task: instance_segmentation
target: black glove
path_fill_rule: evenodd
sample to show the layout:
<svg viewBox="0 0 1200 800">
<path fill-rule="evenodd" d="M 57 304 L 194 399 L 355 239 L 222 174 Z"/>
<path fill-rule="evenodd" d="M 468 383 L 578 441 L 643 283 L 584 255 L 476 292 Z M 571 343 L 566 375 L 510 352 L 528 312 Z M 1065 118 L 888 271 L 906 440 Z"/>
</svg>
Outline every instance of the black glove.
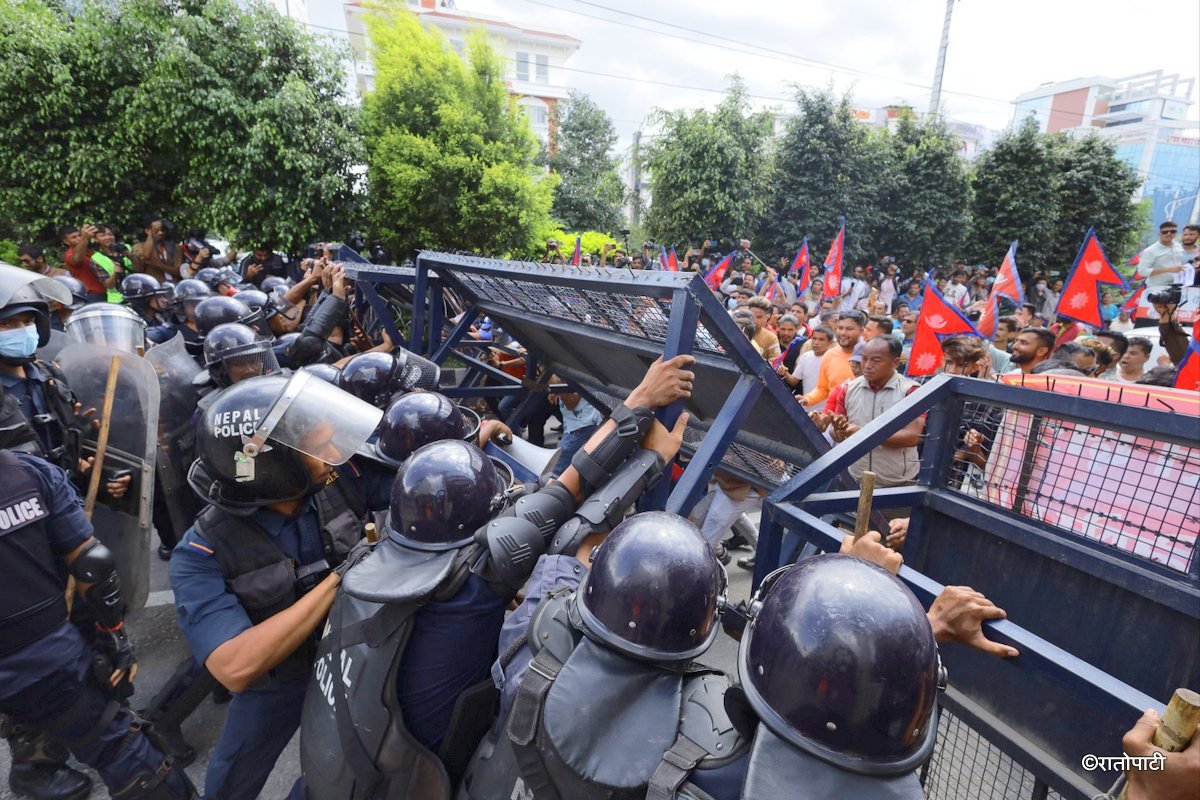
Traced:
<svg viewBox="0 0 1200 800">
<path fill-rule="evenodd" d="M 107 690 L 108 688 L 121 698 L 130 696 L 133 692 L 133 686 L 130 674 L 131 669 L 137 662 L 132 644 L 126 635 L 123 624 L 112 631 L 97 624 L 98 634 L 95 646 L 109 666 L 108 675 L 98 675 Z M 122 680 L 116 687 L 112 687 L 108 677 L 115 671 L 124 671 L 125 675 Z"/>
<path fill-rule="evenodd" d="M 357 563 L 371 553 L 373 549 L 373 544 L 364 537 L 352 547 L 341 564 L 334 568 L 332 572 L 342 576 Z"/>
</svg>

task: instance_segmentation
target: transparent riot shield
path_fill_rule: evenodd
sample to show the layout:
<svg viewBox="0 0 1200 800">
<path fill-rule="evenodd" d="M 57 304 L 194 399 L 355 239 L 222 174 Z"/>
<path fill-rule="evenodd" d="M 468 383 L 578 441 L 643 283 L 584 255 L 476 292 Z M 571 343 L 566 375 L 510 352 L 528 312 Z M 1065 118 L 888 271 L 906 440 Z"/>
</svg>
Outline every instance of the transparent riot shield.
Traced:
<svg viewBox="0 0 1200 800">
<path fill-rule="evenodd" d="M 156 436 L 158 453 L 155 467 L 166 508 L 177 537 L 182 537 L 204 505 L 187 483 L 186 476 L 195 455 L 195 429 L 193 418 L 198 402 L 198 394 L 193 380 L 202 370 L 187 352 L 182 335 L 176 334 L 171 340 L 148 349 L 145 359 L 157 374 L 160 401 Z"/>
<path fill-rule="evenodd" d="M 130 609 L 142 608 L 148 596 L 150 543 L 159 406 L 159 385 L 154 369 L 140 356 L 86 343 L 72 343 L 61 349 L 57 359 L 70 387 L 84 408 L 95 407 L 95 420 L 100 421 L 109 370 L 114 357 L 120 359 L 118 377 L 115 387 L 107 446 L 102 467 L 104 475 L 92 519 L 96 535 L 115 555 L 122 584 L 122 595 Z M 125 474 L 132 476 L 128 492 L 121 498 L 110 498 L 104 483 Z M 93 428 L 85 437 L 82 456 L 86 459 L 95 455 L 98 431 Z"/>
</svg>

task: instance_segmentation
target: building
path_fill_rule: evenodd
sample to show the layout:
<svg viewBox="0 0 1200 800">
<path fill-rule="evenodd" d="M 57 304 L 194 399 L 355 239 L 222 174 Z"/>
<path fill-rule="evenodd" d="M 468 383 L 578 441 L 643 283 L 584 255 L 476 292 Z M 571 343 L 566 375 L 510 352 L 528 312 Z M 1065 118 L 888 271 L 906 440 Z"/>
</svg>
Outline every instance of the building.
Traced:
<svg viewBox="0 0 1200 800">
<path fill-rule="evenodd" d="M 550 134 L 550 115 L 556 103 L 568 96 L 570 84 L 563 66 L 582 44 L 580 40 L 565 34 L 539 29 L 491 16 L 460 11 L 452 0 L 408 0 L 410 7 L 426 27 L 440 31 L 458 55 L 464 54 L 468 35 L 475 29 L 483 28 L 496 52 L 506 61 L 509 92 L 525 111 L 535 132 L 541 141 L 548 142 Z M 346 25 L 353 51 L 356 86 L 361 95 L 374 86 L 374 69 L 366 55 L 366 32 L 363 16 L 366 11 L 360 2 L 349 2 L 345 4 Z"/>
<path fill-rule="evenodd" d="M 1066 132 L 1075 136 L 1096 131 L 1117 141 L 1117 156 L 1134 168 L 1144 181 L 1137 197 L 1151 200 L 1153 222 L 1169 219 L 1183 222 L 1200 220 L 1200 123 L 1187 119 L 1193 100 L 1196 79 L 1164 74 L 1161 70 L 1117 79 L 1095 76 L 1042 85 L 1015 98 L 1014 125 L 1031 118 L 1044 133 Z"/>
<path fill-rule="evenodd" d="M 945 123 L 948 130 L 958 142 L 958 155 L 965 161 L 970 162 L 982 151 L 990 147 L 998 135 L 997 131 L 975 124 L 946 119 Z M 895 131 L 902 118 L 906 116 L 915 119 L 919 116 L 910 105 L 891 105 L 886 107 L 873 109 L 857 108 L 852 109 L 853 118 L 871 128 L 887 128 L 891 133 Z M 774 113 L 773 122 L 773 133 L 777 138 L 783 135 L 787 121 L 797 116 L 795 111 L 779 111 Z"/>
<path fill-rule="evenodd" d="M 304 25 L 309 25 L 308 4 L 308 0 L 271 0 L 270 4 L 282 15 L 291 18 Z"/>
</svg>

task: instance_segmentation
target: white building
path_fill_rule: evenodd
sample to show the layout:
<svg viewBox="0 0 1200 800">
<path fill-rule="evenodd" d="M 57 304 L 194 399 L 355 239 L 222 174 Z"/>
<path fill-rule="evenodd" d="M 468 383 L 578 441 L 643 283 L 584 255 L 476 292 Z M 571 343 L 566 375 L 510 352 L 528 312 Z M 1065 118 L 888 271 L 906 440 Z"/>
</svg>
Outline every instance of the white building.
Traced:
<svg viewBox="0 0 1200 800">
<path fill-rule="evenodd" d="M 409 7 L 427 27 L 441 31 L 452 48 L 461 55 L 465 52 L 466 40 L 471 31 L 482 27 L 496 52 L 505 60 L 508 89 L 528 115 L 534 131 L 544 143 L 550 135 L 550 113 L 556 103 L 569 95 L 569 81 L 563 66 L 581 45 L 580 40 L 565 34 L 532 28 L 492 16 L 459 11 L 451 0 L 409 0 Z M 374 86 L 374 69 L 366 55 L 366 32 L 363 16 L 367 12 L 360 2 L 347 2 L 345 6 L 346 24 L 354 54 L 354 67 L 359 94 L 369 91 Z"/>
<path fill-rule="evenodd" d="M 271 0 L 271 3 L 281 15 L 291 18 L 304 25 L 309 25 L 308 4 L 308 0 Z"/>
<path fill-rule="evenodd" d="M 1195 86 L 1195 79 L 1165 74 L 1160 70 L 1117 79 L 1095 76 L 1042 85 L 1015 98 L 1014 125 L 1032 117 L 1044 133 L 1065 132 L 1078 136 L 1094 130 L 1117 140 L 1117 156 L 1135 169 L 1144 180 L 1138 197 L 1151 199 L 1153 227 L 1166 218 L 1181 222 L 1200 220 L 1200 124 L 1187 118 Z"/>
</svg>

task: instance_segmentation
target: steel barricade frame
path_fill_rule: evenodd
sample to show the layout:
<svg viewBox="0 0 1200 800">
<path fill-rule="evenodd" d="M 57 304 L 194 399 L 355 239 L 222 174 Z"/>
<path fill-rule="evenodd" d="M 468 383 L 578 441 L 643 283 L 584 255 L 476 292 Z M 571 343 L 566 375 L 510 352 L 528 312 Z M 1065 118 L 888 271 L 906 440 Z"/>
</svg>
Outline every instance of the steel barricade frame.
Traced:
<svg viewBox="0 0 1200 800">
<path fill-rule="evenodd" d="M 951 467 L 966 405 L 981 404 L 1003 410 L 1002 420 L 1027 418 L 1101 440 L 1157 443 L 1154 449 L 1186 464 L 1191 477 L 1200 462 L 1200 426 L 1188 416 L 945 375 L 938 376 L 769 495 L 760 528 L 755 585 L 776 566 L 794 560 L 801 545 L 836 553 L 844 533 L 828 521 L 827 515 L 855 510 L 858 492 L 827 491 L 834 477 L 919 415 L 928 414 L 921 469 L 916 486 L 877 490 L 876 506 L 913 508 L 900 576 L 927 608 L 947 584 L 971 585 L 1007 610 L 1009 618 L 984 625 L 989 638 L 1018 648 L 1020 657 L 1000 660 L 953 644 L 942 649 L 954 691 L 944 699 L 955 717 L 1034 775 L 1040 793 L 1052 788 L 1066 798 L 1091 798 L 1111 785 L 1117 773 L 1087 772 L 1080 766 L 1083 755 L 1119 755 L 1121 736 L 1148 706 L 1160 709 L 1176 686 L 1200 686 L 1200 558 L 1197 554 L 1195 508 L 1182 509 L 1184 530 L 1153 532 L 1149 552 L 1157 561 L 1115 542 L 1105 542 L 1021 513 L 1029 497 L 1009 508 L 985 494 L 976 497 L 958 483 Z M 1048 474 L 1079 453 L 1061 452 L 1042 467 Z M 1179 492 L 1189 498 L 1196 489 L 1190 483 Z M 1086 483 L 1100 479 L 1090 475 L 1076 479 Z"/>
</svg>

